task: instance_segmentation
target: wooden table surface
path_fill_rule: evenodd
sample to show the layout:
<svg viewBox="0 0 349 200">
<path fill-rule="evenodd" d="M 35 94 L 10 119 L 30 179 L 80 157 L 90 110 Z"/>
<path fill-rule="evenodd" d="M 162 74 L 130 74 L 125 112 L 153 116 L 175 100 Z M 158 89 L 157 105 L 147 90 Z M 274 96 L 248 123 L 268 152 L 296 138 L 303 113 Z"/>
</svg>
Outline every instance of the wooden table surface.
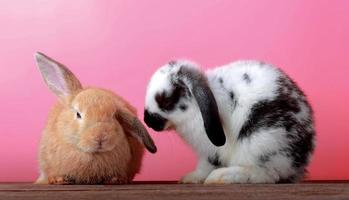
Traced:
<svg viewBox="0 0 349 200">
<path fill-rule="evenodd" d="M 286 184 L 242 184 L 220 185 L 173 184 L 169 182 L 158 183 L 142 182 L 128 185 L 35 185 L 27 183 L 0 183 L 0 199 L 5 199 L 9 200 L 16 199 L 51 199 L 49 200 L 61 199 L 128 199 L 132 200 L 137 199 L 147 200 L 174 199 L 178 200 L 185 199 L 212 199 L 216 200 L 221 199 L 247 199 L 251 200 L 258 199 L 278 199 L 282 200 L 286 199 L 319 200 L 345 199 L 349 200 L 349 182 L 342 182 L 326 183 L 322 182 L 312 183 Z"/>
</svg>

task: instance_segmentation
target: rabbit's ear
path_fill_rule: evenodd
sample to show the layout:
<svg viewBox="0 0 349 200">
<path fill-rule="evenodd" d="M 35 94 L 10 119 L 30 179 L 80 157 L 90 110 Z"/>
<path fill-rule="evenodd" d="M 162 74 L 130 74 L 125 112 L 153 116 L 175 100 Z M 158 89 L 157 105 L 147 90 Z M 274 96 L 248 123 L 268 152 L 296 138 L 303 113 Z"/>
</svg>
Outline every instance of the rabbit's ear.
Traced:
<svg viewBox="0 0 349 200">
<path fill-rule="evenodd" d="M 177 74 L 180 79 L 183 78 L 190 89 L 192 93 L 195 98 L 200 110 L 204 124 L 205 131 L 210 141 L 216 146 L 222 146 L 225 144 L 226 140 L 225 134 L 223 128 L 220 117 L 217 104 L 214 96 L 208 84 L 207 77 L 196 69 L 186 66 L 182 66 Z"/>
<path fill-rule="evenodd" d="M 120 111 L 117 111 L 116 117 L 119 122 L 126 131 L 130 133 L 133 137 L 137 138 L 146 148 L 149 152 L 154 153 L 156 153 L 157 149 L 151 137 L 146 129 L 140 121 L 135 115 L 128 111 L 122 110 L 118 110 Z"/>
<path fill-rule="evenodd" d="M 35 55 L 36 62 L 38 67 L 45 82 L 49 89 L 60 98 L 64 98 L 73 94 L 82 89 L 81 83 L 69 69 L 63 65 L 49 57 L 43 54 L 44 53 L 37 52 Z"/>
</svg>

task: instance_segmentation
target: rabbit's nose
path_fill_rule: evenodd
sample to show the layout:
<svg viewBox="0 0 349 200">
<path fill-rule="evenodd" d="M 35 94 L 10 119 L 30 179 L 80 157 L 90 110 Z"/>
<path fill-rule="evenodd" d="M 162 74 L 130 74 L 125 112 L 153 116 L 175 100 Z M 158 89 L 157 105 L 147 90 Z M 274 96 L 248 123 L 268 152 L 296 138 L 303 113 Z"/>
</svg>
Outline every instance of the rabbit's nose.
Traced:
<svg viewBox="0 0 349 200">
<path fill-rule="evenodd" d="M 102 147 L 103 143 L 107 140 L 107 137 L 103 135 L 102 135 L 98 137 L 97 136 L 96 141 L 99 147 Z"/>
</svg>

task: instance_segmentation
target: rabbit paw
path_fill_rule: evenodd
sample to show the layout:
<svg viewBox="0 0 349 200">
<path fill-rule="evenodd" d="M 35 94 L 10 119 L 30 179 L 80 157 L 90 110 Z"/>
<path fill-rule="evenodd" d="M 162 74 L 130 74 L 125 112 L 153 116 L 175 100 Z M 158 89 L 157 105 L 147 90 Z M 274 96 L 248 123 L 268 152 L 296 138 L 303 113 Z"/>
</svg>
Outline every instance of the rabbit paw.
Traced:
<svg viewBox="0 0 349 200">
<path fill-rule="evenodd" d="M 130 183 L 130 180 L 126 179 L 124 179 L 116 177 L 111 177 L 113 178 L 104 181 L 103 184 L 110 185 L 122 184 L 126 184 Z"/>
<path fill-rule="evenodd" d="M 204 183 L 207 184 L 218 184 L 237 183 L 248 183 L 250 178 L 250 174 L 244 168 L 240 167 L 231 167 L 227 168 L 220 168 L 213 171 L 210 174 L 206 179 Z"/>
<path fill-rule="evenodd" d="M 194 171 L 190 173 L 181 178 L 181 181 L 180 179 L 179 183 L 186 184 L 198 184 L 203 183 L 206 177 L 206 175 L 204 175 L 201 173 L 197 171 Z"/>
<path fill-rule="evenodd" d="M 48 179 L 48 183 L 51 184 L 60 185 L 64 185 L 75 184 L 75 182 L 73 178 L 68 176 L 55 176 L 53 177 L 49 177 Z"/>
</svg>

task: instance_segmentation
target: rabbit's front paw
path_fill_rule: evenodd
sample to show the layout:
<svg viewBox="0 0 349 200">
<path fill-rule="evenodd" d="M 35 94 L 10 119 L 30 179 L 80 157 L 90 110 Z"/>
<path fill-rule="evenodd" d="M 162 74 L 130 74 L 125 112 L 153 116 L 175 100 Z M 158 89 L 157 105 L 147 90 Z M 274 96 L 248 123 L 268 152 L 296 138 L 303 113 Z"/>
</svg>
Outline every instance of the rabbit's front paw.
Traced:
<svg viewBox="0 0 349 200">
<path fill-rule="evenodd" d="M 250 178 L 250 174 L 247 171 L 247 170 L 241 167 L 230 167 L 228 168 L 220 168 L 213 171 L 210 174 L 207 178 L 204 183 L 207 184 L 218 184 L 237 183 L 248 183 Z"/>
<path fill-rule="evenodd" d="M 204 175 L 201 173 L 197 171 L 194 171 L 190 173 L 181 178 L 181 181 L 180 179 L 179 183 L 186 184 L 196 184 L 203 183 L 206 178 L 206 175 Z"/>
<path fill-rule="evenodd" d="M 130 180 L 126 179 L 124 179 L 116 177 L 112 177 L 112 178 L 107 180 L 103 182 L 103 184 L 110 185 L 125 184 L 127 184 L 131 182 Z"/>
<path fill-rule="evenodd" d="M 48 182 L 49 184 L 64 185 L 75 184 L 75 182 L 73 178 L 69 176 L 53 176 L 55 177 L 50 177 L 48 178 Z"/>
</svg>

